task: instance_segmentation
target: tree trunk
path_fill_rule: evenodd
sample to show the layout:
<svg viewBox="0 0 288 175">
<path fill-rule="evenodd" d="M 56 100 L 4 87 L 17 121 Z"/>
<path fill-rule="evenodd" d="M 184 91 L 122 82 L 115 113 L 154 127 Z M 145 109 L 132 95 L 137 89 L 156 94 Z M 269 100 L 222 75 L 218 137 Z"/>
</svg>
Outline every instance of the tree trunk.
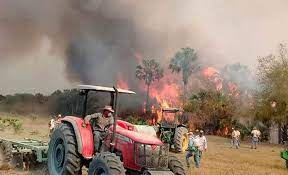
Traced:
<svg viewBox="0 0 288 175">
<path fill-rule="evenodd" d="M 150 112 L 149 98 L 150 84 L 147 84 L 147 88 L 146 101 L 146 106 L 145 107 L 146 113 Z"/>
<path fill-rule="evenodd" d="M 184 105 L 187 101 L 187 83 L 184 82 L 184 86 L 183 95 L 183 103 Z"/>
</svg>

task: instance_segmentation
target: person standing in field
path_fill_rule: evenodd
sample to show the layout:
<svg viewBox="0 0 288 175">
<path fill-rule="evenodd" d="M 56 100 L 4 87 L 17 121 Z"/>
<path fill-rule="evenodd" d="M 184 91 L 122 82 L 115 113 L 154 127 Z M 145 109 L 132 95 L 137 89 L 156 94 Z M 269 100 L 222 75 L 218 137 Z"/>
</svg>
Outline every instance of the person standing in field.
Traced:
<svg viewBox="0 0 288 175">
<path fill-rule="evenodd" d="M 199 138 L 198 136 L 200 147 L 199 145 L 200 155 L 200 159 L 202 156 L 203 151 L 207 151 L 207 140 L 205 136 L 204 137 L 204 133 L 203 130 L 200 130 Z"/>
<path fill-rule="evenodd" d="M 56 124 L 54 117 L 55 119 L 54 115 L 49 122 L 48 125 L 50 131 L 49 132 L 49 136 L 50 138 L 55 128 L 55 122 Z"/>
<path fill-rule="evenodd" d="M 261 134 L 261 133 L 255 126 L 251 132 L 252 139 L 251 140 L 252 146 L 251 144 L 251 149 L 257 149 L 257 147 Z"/>
<path fill-rule="evenodd" d="M 231 136 L 232 136 L 231 144 L 231 148 L 233 148 L 235 145 L 236 149 L 239 149 L 240 145 L 240 132 L 236 129 L 232 128 L 232 132 Z"/>
<path fill-rule="evenodd" d="M 189 158 L 193 156 L 196 169 L 197 168 L 201 167 L 200 166 L 200 154 L 199 145 L 200 147 L 199 141 L 199 137 L 195 135 L 194 135 L 192 131 L 191 130 L 188 134 L 189 138 L 189 142 L 187 151 L 186 155 L 186 159 L 187 167 L 190 167 Z"/>
</svg>

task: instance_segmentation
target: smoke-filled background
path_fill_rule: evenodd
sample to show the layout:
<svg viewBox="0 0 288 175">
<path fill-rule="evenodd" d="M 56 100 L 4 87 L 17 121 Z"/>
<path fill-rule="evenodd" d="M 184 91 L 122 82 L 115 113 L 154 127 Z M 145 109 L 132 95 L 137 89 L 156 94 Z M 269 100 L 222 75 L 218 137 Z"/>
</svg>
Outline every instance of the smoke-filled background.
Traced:
<svg viewBox="0 0 288 175">
<path fill-rule="evenodd" d="M 164 64 L 168 63 L 170 58 L 182 47 L 188 46 L 197 50 L 199 59 L 202 63 L 217 66 L 223 66 L 230 63 L 239 62 L 253 67 L 256 63 L 257 56 L 266 55 L 280 42 L 288 41 L 288 2 L 284 0 L 256 0 L 252 1 L 246 0 L 161 0 L 157 1 L 149 0 L 142 1 L 120 0 L 48 0 L 0 0 L 0 93 L 5 94 L 19 92 L 41 92 L 48 93 L 59 88 L 68 88 L 79 83 L 101 84 L 110 86 L 116 83 L 117 79 L 125 79 L 133 89 L 139 83 L 135 78 L 135 68 L 139 57 L 146 58 L 157 58 Z"/>
</svg>

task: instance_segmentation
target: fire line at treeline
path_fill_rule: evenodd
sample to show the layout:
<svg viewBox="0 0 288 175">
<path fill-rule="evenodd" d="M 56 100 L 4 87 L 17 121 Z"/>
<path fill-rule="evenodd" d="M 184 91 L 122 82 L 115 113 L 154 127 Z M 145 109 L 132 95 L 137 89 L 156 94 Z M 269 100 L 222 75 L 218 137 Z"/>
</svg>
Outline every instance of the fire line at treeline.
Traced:
<svg viewBox="0 0 288 175">
<path fill-rule="evenodd" d="M 181 81 L 179 82 L 179 76 L 171 73 L 166 73 L 170 71 L 166 71 L 164 77 L 158 82 L 153 83 L 150 87 L 149 95 L 150 99 L 155 99 L 156 104 L 151 103 L 151 110 L 152 114 L 156 114 L 157 115 L 156 119 L 149 120 L 150 125 L 160 121 L 162 116 L 161 111 L 162 108 L 176 107 L 180 108 L 183 106 L 182 102 L 180 98 L 182 89 Z M 200 71 L 202 77 L 212 83 L 216 91 L 223 91 L 223 79 L 217 69 L 213 67 L 205 67 Z M 236 97 L 240 95 L 237 84 L 233 82 L 229 82 L 225 85 L 229 88 L 229 94 L 227 95 L 232 95 Z M 124 78 L 121 73 L 118 73 L 117 78 L 117 87 L 125 89 L 129 89 L 128 82 Z M 139 81 L 139 88 L 142 92 L 146 92 L 146 86 L 143 81 Z M 166 115 L 166 120 L 174 120 L 174 115 Z M 138 55 L 136 55 L 136 58 L 139 63 L 141 62 L 141 57 Z M 142 106 L 144 114 L 145 112 L 145 100 Z"/>
</svg>

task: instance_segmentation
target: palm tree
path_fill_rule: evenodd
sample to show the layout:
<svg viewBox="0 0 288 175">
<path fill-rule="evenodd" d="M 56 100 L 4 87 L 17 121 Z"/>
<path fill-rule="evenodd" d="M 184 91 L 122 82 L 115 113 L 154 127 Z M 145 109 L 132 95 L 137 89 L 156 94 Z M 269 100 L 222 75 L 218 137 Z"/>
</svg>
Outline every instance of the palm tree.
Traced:
<svg viewBox="0 0 288 175">
<path fill-rule="evenodd" d="M 197 55 L 195 50 L 187 47 L 188 48 L 183 48 L 175 54 L 175 56 L 170 60 L 169 69 L 171 69 L 172 73 L 180 73 L 178 72 L 182 71 L 182 78 L 184 85 L 184 103 L 186 100 L 186 95 L 188 80 L 192 73 L 198 70 L 199 66 L 195 62 L 197 59 Z"/>
<path fill-rule="evenodd" d="M 150 111 L 149 104 L 149 91 L 151 83 L 152 83 L 156 80 L 160 81 L 159 80 L 163 77 L 163 72 L 164 72 L 163 68 L 161 68 L 160 64 L 154 59 L 144 59 L 146 60 L 142 60 L 142 64 L 138 65 L 136 68 L 136 77 L 140 80 L 144 80 L 146 85 L 147 85 L 146 104 L 146 108 L 145 106 L 146 111 Z"/>
</svg>

